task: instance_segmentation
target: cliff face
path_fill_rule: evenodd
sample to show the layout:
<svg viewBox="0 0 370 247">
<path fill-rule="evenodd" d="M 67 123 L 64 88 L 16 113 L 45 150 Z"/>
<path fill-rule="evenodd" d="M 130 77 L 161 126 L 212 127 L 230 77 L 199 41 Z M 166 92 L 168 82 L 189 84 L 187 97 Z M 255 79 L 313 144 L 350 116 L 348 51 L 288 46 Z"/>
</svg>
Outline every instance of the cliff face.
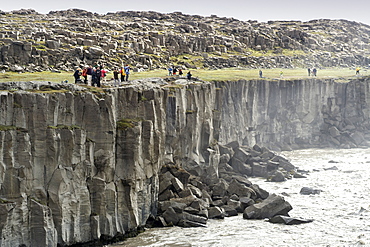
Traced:
<svg viewBox="0 0 370 247">
<path fill-rule="evenodd" d="M 281 81 L 244 81 L 221 83 L 217 86 L 222 88 L 225 93 L 223 97 L 222 131 L 219 140 L 224 143 L 236 140 L 247 145 L 251 146 L 257 143 L 275 150 L 280 150 L 315 147 L 340 147 L 345 148 L 368 144 L 370 123 L 369 118 L 370 111 L 369 106 L 370 101 L 368 80 L 358 80 L 347 83 L 337 83 L 332 80 L 305 80 Z"/>
<path fill-rule="evenodd" d="M 358 80 L 348 83 L 336 83 L 332 81 L 306 80 L 302 81 L 242 81 L 213 84 L 207 83 L 196 83 L 183 86 L 174 84 L 166 87 L 141 85 L 115 89 L 107 89 L 102 93 L 93 93 L 69 84 L 67 91 L 29 91 L 49 87 L 67 87 L 48 83 L 3 84 L 0 93 L 0 216 L 0 246 L 44 246 L 69 245 L 79 242 L 86 242 L 105 236 L 111 236 L 127 232 L 145 224 L 149 216 L 157 214 L 158 172 L 163 165 L 171 163 L 181 164 L 184 168 L 194 174 L 217 173 L 219 158 L 217 143 L 226 143 L 236 140 L 247 145 L 259 144 L 276 149 L 334 146 L 350 147 L 370 144 L 370 111 L 368 107 L 370 99 L 369 80 Z"/>
</svg>

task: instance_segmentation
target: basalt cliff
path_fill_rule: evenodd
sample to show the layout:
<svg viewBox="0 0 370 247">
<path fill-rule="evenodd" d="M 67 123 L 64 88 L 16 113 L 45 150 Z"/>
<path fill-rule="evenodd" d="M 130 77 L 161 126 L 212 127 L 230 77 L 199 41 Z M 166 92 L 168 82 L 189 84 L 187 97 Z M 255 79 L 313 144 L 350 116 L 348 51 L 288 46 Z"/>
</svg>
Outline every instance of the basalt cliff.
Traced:
<svg viewBox="0 0 370 247">
<path fill-rule="evenodd" d="M 170 65 L 181 66 L 185 68 L 208 68 L 212 69 L 230 67 L 259 68 L 330 67 L 341 67 L 368 66 L 370 62 L 369 57 L 370 27 L 364 24 L 343 20 L 332 20 L 322 19 L 305 22 L 295 21 L 272 21 L 265 23 L 254 21 L 242 21 L 232 18 L 213 16 L 206 17 L 195 15 L 188 15 L 178 12 L 167 14 L 147 12 L 124 11 L 102 15 L 78 9 L 72 9 L 63 11 L 52 11 L 47 14 L 41 14 L 31 10 L 20 10 L 8 12 L 0 11 L 0 70 L 15 71 L 73 70 L 76 66 L 89 65 L 97 62 L 111 69 L 127 63 L 136 70 L 164 68 Z"/>
<path fill-rule="evenodd" d="M 369 146 L 370 138 L 370 79 L 362 78 L 345 83 L 317 79 L 268 81 L 260 80 L 210 83 L 176 78 L 169 82 L 159 79 L 146 79 L 118 88 L 108 88 L 92 92 L 83 87 L 71 84 L 57 84 L 46 82 L 0 83 L 0 246 L 64 246 L 112 238 L 131 232 L 147 224 L 148 220 L 163 212 L 162 223 L 166 224 L 170 218 L 186 226 L 203 223 L 206 218 L 226 210 L 232 204 L 250 204 L 265 199 L 269 194 L 248 182 L 247 176 L 272 176 L 282 172 L 286 176 L 294 174 L 294 168 L 281 157 L 275 155 L 266 149 L 281 150 L 315 147 L 338 147 L 345 148 Z M 189 212 L 196 207 L 206 212 L 201 216 L 195 216 Z M 202 182 L 192 179 L 196 176 L 204 178 Z M 178 217 L 179 207 L 181 211 L 182 222 Z M 224 200 L 227 191 L 229 196 Z"/>
</svg>

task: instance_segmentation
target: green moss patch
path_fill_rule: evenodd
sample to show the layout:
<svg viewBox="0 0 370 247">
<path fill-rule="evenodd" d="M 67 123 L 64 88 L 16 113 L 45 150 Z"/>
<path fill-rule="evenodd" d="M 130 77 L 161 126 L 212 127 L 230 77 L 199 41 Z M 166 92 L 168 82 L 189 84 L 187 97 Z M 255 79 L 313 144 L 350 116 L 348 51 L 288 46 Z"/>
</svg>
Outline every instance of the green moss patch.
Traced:
<svg viewBox="0 0 370 247">
<path fill-rule="evenodd" d="M 117 122 L 117 129 L 124 130 L 129 129 L 127 128 L 132 128 L 136 126 L 138 122 L 143 121 L 140 119 L 122 119 L 118 121 Z"/>
<path fill-rule="evenodd" d="M 58 125 L 56 126 L 49 126 L 46 128 L 53 129 L 67 129 L 69 130 L 82 129 L 80 126 L 74 125 L 69 126 L 67 125 Z"/>
<path fill-rule="evenodd" d="M 6 131 L 13 130 L 17 130 L 17 127 L 13 126 L 0 125 L 0 131 Z"/>
</svg>

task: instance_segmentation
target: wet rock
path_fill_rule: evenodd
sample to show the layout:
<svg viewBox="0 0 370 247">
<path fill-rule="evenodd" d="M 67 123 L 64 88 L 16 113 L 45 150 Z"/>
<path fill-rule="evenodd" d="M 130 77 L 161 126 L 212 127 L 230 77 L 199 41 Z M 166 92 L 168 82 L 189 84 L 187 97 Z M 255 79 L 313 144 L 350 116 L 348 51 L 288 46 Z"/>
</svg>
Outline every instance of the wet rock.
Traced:
<svg viewBox="0 0 370 247">
<path fill-rule="evenodd" d="M 201 224 L 196 226 L 206 226 L 207 220 L 207 218 L 200 216 L 195 215 L 187 213 L 188 212 L 183 212 L 182 215 L 182 219 L 180 220 L 184 220 L 186 221 L 178 224 L 181 226 L 187 226 L 187 224 L 191 224 L 191 222 L 196 222 L 194 223 Z"/>
<path fill-rule="evenodd" d="M 256 192 L 252 189 L 238 182 L 234 179 L 233 179 L 229 186 L 227 190 L 230 195 L 235 194 L 239 196 L 240 197 L 248 197 L 254 199 L 252 198 L 257 198 Z"/>
<path fill-rule="evenodd" d="M 284 200 L 284 198 L 275 194 L 271 194 L 270 196 L 260 203 L 257 203 L 246 208 L 243 213 L 243 218 L 246 219 L 258 219 L 271 218 L 276 215 L 283 215 L 288 216 L 288 212 L 292 209 L 292 207 L 288 202 Z"/>
<path fill-rule="evenodd" d="M 276 171 L 270 178 L 269 181 L 274 182 L 282 182 L 286 181 L 285 175 L 280 171 Z"/>
<path fill-rule="evenodd" d="M 334 166 L 328 168 L 324 168 L 325 171 L 330 170 L 338 170 L 338 167 Z"/>
<path fill-rule="evenodd" d="M 223 179 L 220 179 L 220 182 L 214 186 L 213 185 L 212 192 L 213 197 L 221 197 L 225 196 L 226 192 L 227 192 L 227 188 L 229 187 L 228 183 Z"/>
<path fill-rule="evenodd" d="M 257 198 L 263 199 L 263 200 L 267 198 L 270 194 L 270 193 L 265 190 L 261 188 L 260 187 L 260 186 L 256 184 L 252 184 L 250 187 L 254 190 L 257 196 Z"/>
<path fill-rule="evenodd" d="M 239 213 L 243 213 L 243 210 L 241 206 L 241 202 L 238 200 L 229 199 L 227 202 L 227 205 L 231 207 L 232 208 L 233 208 Z"/>
<path fill-rule="evenodd" d="M 302 189 L 301 187 L 300 194 L 305 195 L 312 195 L 319 194 L 323 191 L 319 189 L 315 189 L 307 187 L 303 187 Z"/>
<path fill-rule="evenodd" d="M 255 202 L 254 200 L 248 197 L 242 197 L 238 200 L 240 201 L 240 206 L 243 211 L 243 213 L 245 209 L 250 206 L 254 204 Z"/>
<path fill-rule="evenodd" d="M 307 177 L 299 173 L 294 173 L 293 176 L 295 178 L 307 178 Z"/>
<path fill-rule="evenodd" d="M 181 218 L 179 216 L 172 207 L 169 207 L 162 215 L 168 226 L 169 225 L 177 225 L 179 222 Z"/>
<path fill-rule="evenodd" d="M 224 211 L 219 207 L 217 206 L 212 207 L 208 208 L 208 213 L 209 219 L 223 219 L 225 215 L 224 216 Z"/>
<path fill-rule="evenodd" d="M 220 207 L 223 209 L 221 210 L 223 210 L 226 217 L 237 216 L 238 214 L 238 212 L 236 208 L 235 208 L 231 205 L 224 205 Z"/>
<path fill-rule="evenodd" d="M 297 225 L 301 224 L 310 223 L 314 221 L 311 219 L 306 219 L 294 218 L 286 216 L 281 215 L 277 215 L 268 220 L 271 223 L 283 224 L 288 225 Z"/>
</svg>

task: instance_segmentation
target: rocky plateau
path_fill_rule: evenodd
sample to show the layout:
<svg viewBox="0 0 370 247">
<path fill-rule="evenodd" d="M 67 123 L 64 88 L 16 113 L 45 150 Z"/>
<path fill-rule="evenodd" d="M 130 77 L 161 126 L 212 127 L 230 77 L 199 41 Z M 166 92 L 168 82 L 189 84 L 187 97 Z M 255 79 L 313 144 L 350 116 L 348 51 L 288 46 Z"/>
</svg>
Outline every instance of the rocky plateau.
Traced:
<svg viewBox="0 0 370 247">
<path fill-rule="evenodd" d="M 306 22 L 296 21 L 270 21 L 266 23 L 254 21 L 242 21 L 232 18 L 213 16 L 186 15 L 180 12 L 168 13 L 124 11 L 102 15 L 78 9 L 72 9 L 61 11 L 52 11 L 47 14 L 41 14 L 31 10 L 24 9 L 8 12 L 0 11 L 0 70 L 11 71 L 73 70 L 77 66 L 92 64 L 97 62 L 111 69 L 127 63 L 136 70 L 142 70 L 164 68 L 171 65 L 181 66 L 185 68 L 208 68 L 212 69 L 232 67 L 255 68 L 334 67 L 350 67 L 361 66 L 365 67 L 369 66 L 370 26 L 350 21 L 321 19 Z"/>
</svg>

